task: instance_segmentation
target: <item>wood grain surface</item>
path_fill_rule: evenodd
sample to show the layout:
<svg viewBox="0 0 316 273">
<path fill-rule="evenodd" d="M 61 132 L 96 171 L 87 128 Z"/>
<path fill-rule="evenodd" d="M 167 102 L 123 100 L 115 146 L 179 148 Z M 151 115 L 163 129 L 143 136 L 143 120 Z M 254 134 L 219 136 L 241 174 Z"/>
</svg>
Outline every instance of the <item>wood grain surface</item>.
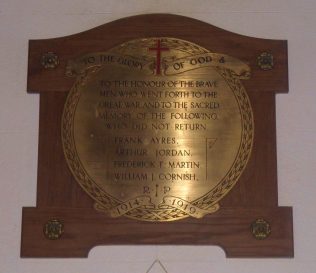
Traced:
<svg viewBox="0 0 316 273">
<path fill-rule="evenodd" d="M 29 57 L 27 89 L 29 93 L 40 93 L 40 111 L 39 134 L 37 202 L 37 208 L 23 208 L 21 257 L 86 257 L 93 246 L 115 244 L 162 244 L 219 245 L 225 250 L 227 257 L 293 257 L 292 208 L 278 207 L 276 144 L 275 94 L 288 92 L 287 42 L 282 40 L 269 40 L 248 37 L 229 32 L 200 21 L 180 16 L 165 14 L 150 14 L 121 19 L 75 35 L 47 40 L 30 40 L 29 45 Z M 249 96 L 253 109 L 255 124 L 254 148 L 248 164 L 237 184 L 220 203 L 221 209 L 216 213 L 199 220 L 189 218 L 181 221 L 165 223 L 147 223 L 123 218 L 113 219 L 93 210 L 93 201 L 80 187 L 73 177 L 66 163 L 62 149 L 61 134 L 61 118 L 65 100 L 75 78 L 70 78 L 65 75 L 67 61 L 83 54 L 107 50 L 126 41 L 144 37 L 173 37 L 190 41 L 208 49 L 208 50 L 233 56 L 249 64 L 251 68 L 251 79 L 243 82 Z M 47 240 L 43 235 L 43 226 L 50 218 L 60 217 L 65 222 L 65 233 L 61 239 L 55 241 Z M 272 234 L 265 240 L 255 240 L 250 231 L 250 225 L 256 219 L 263 217 L 271 224 Z M 54 69 L 44 69 L 41 63 L 41 55 L 47 52 L 54 52 L 59 56 L 60 64 Z M 268 52 L 274 55 L 274 69 L 266 71 L 260 69 L 257 64 L 257 57 L 263 52 Z"/>
</svg>

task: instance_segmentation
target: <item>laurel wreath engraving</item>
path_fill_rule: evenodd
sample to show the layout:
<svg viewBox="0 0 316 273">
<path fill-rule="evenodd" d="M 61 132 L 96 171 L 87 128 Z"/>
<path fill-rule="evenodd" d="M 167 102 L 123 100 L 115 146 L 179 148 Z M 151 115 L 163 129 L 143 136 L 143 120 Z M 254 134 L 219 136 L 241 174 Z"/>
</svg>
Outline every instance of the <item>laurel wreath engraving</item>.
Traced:
<svg viewBox="0 0 316 273">
<path fill-rule="evenodd" d="M 240 110 L 242 122 L 242 137 L 239 150 L 236 158 L 231 168 L 223 179 L 209 192 L 191 203 L 201 209 L 206 210 L 218 205 L 219 200 L 223 198 L 232 188 L 237 182 L 246 166 L 250 156 L 252 148 L 254 135 L 254 126 L 252 109 L 248 95 L 242 84 L 233 71 L 222 67 L 216 67 L 216 71 L 220 74 L 230 87 L 238 103 Z M 78 76 L 74 85 L 70 91 L 65 104 L 62 120 L 62 129 L 61 135 L 65 157 L 71 171 L 77 181 L 84 190 L 96 201 L 95 208 L 102 211 L 107 211 L 123 202 L 104 192 L 89 176 L 83 167 L 79 157 L 77 153 L 74 141 L 74 118 L 77 105 L 80 98 L 80 87 L 89 79 L 90 75 L 98 71 L 99 67 L 94 66 L 85 70 L 83 73 Z M 189 215 L 175 207 L 167 206 L 162 209 L 141 207 L 130 210 L 124 215 L 130 218 L 147 221 L 172 221 L 188 217 Z M 182 40 L 170 38 L 160 38 L 168 47 L 186 52 L 191 55 L 195 54 L 208 53 L 209 51 L 191 43 Z M 121 45 L 121 46 L 114 48 L 115 52 L 124 54 L 126 48 L 135 48 L 141 46 L 147 47 L 153 44 L 151 39 L 134 40 Z"/>
</svg>

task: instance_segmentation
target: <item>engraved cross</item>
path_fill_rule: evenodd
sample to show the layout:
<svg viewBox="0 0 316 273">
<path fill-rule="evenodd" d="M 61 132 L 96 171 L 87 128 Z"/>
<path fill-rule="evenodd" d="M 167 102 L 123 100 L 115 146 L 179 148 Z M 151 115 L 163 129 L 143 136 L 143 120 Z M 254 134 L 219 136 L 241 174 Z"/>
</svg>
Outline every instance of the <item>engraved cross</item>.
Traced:
<svg viewBox="0 0 316 273">
<path fill-rule="evenodd" d="M 164 51 L 168 51 L 169 49 L 170 48 L 162 47 L 161 46 L 161 41 L 159 38 L 157 41 L 156 47 L 153 47 L 149 48 L 149 51 L 154 51 L 158 52 L 156 54 L 156 75 L 160 75 L 161 73 L 161 52 Z"/>
</svg>

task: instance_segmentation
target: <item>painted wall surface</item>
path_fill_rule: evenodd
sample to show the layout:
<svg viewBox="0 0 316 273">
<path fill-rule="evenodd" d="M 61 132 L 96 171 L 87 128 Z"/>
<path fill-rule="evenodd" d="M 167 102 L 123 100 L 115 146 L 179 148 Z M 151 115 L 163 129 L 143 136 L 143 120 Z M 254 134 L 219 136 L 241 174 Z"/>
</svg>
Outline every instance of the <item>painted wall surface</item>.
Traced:
<svg viewBox="0 0 316 273">
<path fill-rule="evenodd" d="M 52 272 L 65 273 L 91 273 L 95 272 L 118 273 L 145 273 L 153 262 L 158 258 L 169 273 L 268 273 L 311 273 L 316 272 L 316 219 L 315 215 L 316 197 L 316 75 L 316 1 L 310 0 L 295 1 L 291 0 L 242 1 L 166 0 L 147 1 L 107 0 L 75 0 L 71 1 L 53 0 L 0 0 L 0 192 L 0 273 L 48 273 Z M 179 14 L 195 18 L 234 32 L 255 37 L 288 40 L 290 93 L 277 96 L 277 125 L 279 204 L 283 206 L 293 206 L 294 216 L 295 259 L 226 259 L 222 250 L 218 247 L 172 246 L 116 246 L 96 247 L 91 251 L 88 259 L 23 259 L 19 258 L 21 225 L 21 206 L 35 206 L 36 192 L 39 96 L 26 93 L 28 40 L 65 36 L 86 30 L 122 17 L 146 13 L 159 13 Z M 164 272 L 162 267 L 157 262 L 150 272 Z"/>
</svg>

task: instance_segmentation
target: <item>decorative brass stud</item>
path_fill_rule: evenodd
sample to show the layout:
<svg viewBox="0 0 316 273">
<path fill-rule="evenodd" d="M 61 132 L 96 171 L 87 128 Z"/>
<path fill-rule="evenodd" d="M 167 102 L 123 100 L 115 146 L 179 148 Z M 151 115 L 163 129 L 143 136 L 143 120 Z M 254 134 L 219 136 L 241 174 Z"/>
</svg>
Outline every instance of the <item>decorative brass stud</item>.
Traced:
<svg viewBox="0 0 316 273">
<path fill-rule="evenodd" d="M 257 61 L 258 66 L 263 70 L 271 70 L 273 68 L 274 64 L 274 59 L 272 54 L 265 52 L 263 52 L 258 56 Z"/>
<path fill-rule="evenodd" d="M 62 222 L 60 220 L 56 219 L 50 219 L 44 226 L 44 234 L 47 239 L 51 240 L 55 240 L 60 238 L 64 231 L 64 226 Z"/>
<path fill-rule="evenodd" d="M 57 67 L 59 63 L 59 59 L 57 55 L 55 53 L 51 52 L 48 52 L 42 55 L 41 63 L 44 68 L 48 69 L 52 69 Z"/>
<path fill-rule="evenodd" d="M 253 235 L 256 239 L 261 240 L 265 239 L 269 236 L 271 232 L 271 228 L 269 223 L 265 220 L 261 218 L 257 219 L 251 224 L 251 231 Z"/>
</svg>

